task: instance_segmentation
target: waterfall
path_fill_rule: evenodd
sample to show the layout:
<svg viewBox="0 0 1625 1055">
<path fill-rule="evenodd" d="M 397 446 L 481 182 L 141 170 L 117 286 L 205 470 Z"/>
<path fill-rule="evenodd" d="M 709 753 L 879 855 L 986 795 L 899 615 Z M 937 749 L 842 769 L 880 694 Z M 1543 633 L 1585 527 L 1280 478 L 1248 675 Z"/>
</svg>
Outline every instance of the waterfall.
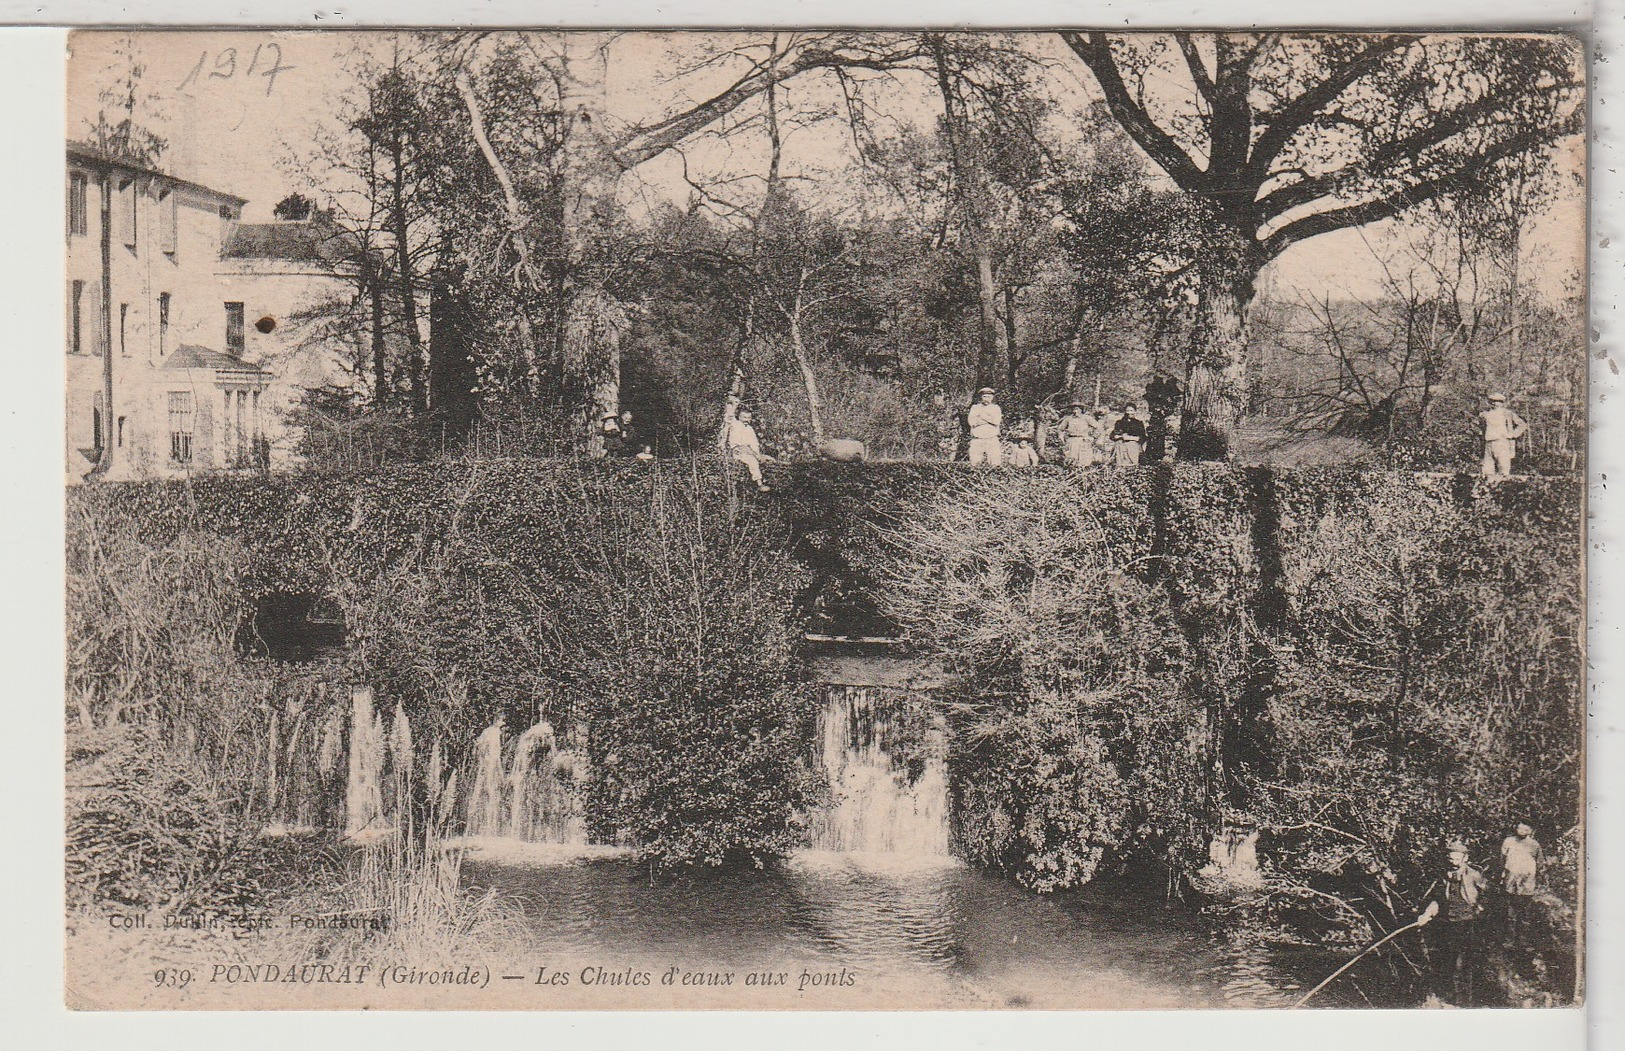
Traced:
<svg viewBox="0 0 1625 1055">
<path fill-rule="evenodd" d="M 375 714 L 372 688 L 365 686 L 353 689 L 350 739 L 346 791 L 346 834 L 352 836 L 372 828 L 386 826 L 379 778 L 383 768 L 385 744 L 381 721 Z"/>
<path fill-rule="evenodd" d="M 500 719 L 483 731 L 475 746 L 474 784 L 467 806 L 466 829 L 470 836 L 504 837 L 527 842 L 577 844 L 586 842 L 584 818 L 577 789 L 575 754 L 559 748 L 553 728 L 545 721 L 540 721 L 515 738 L 504 766 L 504 730 Z"/>
<path fill-rule="evenodd" d="M 915 773 L 908 772 L 902 759 L 894 759 L 888 751 L 901 734 L 910 699 L 870 687 L 830 685 L 819 721 L 820 758 L 831 783 L 834 801 L 825 815 L 813 827 L 810 848 L 824 851 L 895 854 L 914 857 L 940 857 L 949 854 L 947 782 L 940 735 L 934 734 L 917 746 L 925 756 Z"/>
<path fill-rule="evenodd" d="M 503 723 L 499 718 L 481 733 L 475 745 L 473 785 L 469 796 L 466 829 L 468 834 L 489 836 L 503 834 L 504 804 L 502 758 Z"/>
<path fill-rule="evenodd" d="M 509 771 L 509 837 L 528 842 L 564 843 L 582 843 L 586 842 L 584 821 L 575 797 L 573 755 L 558 750 L 552 726 L 541 720 L 520 736 L 515 745 Z"/>
</svg>

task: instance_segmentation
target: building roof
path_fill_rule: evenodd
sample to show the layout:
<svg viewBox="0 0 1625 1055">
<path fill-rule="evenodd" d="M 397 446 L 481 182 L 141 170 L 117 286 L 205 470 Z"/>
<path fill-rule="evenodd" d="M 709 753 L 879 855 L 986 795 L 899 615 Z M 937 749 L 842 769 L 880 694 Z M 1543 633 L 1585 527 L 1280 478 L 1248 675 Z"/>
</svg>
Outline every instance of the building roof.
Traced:
<svg viewBox="0 0 1625 1055">
<path fill-rule="evenodd" d="M 313 219 L 301 221 L 279 221 L 267 223 L 239 223 L 234 226 L 222 247 L 221 256 L 223 260 L 279 260 L 330 266 L 345 259 L 350 253 L 342 233 L 323 220 Z"/>
<path fill-rule="evenodd" d="M 66 146 L 66 152 L 68 157 L 87 164 L 112 166 L 129 172 L 157 176 L 174 183 L 194 189 L 240 205 L 246 203 L 247 199 L 165 172 L 141 160 L 120 156 L 89 143 L 69 141 Z"/>
<path fill-rule="evenodd" d="M 251 364 L 236 356 L 193 344 L 182 344 L 162 363 L 162 368 L 168 370 L 208 369 L 208 370 L 259 373 L 263 372 L 258 366 Z"/>
</svg>

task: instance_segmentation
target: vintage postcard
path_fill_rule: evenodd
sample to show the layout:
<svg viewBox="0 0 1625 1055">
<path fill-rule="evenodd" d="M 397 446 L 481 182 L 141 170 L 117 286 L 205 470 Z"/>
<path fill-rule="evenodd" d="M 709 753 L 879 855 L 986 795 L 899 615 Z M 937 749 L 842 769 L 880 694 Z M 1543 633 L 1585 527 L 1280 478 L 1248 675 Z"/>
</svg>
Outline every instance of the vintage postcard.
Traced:
<svg viewBox="0 0 1625 1055">
<path fill-rule="evenodd" d="M 1567 33 L 779 31 L 84 31 L 71 34 L 64 167 L 66 1002 L 74 1009 L 738 1009 L 1553 1008 L 1583 1003 L 1587 72 L 1583 43 Z"/>
</svg>

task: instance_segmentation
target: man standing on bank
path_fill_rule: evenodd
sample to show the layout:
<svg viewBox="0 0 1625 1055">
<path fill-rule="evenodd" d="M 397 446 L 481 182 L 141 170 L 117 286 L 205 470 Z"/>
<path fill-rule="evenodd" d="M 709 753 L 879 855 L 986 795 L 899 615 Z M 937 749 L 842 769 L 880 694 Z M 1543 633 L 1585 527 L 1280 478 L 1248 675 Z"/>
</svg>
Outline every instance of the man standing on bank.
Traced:
<svg viewBox="0 0 1625 1055">
<path fill-rule="evenodd" d="M 1482 475 L 1491 480 L 1505 479 L 1511 476 L 1515 450 L 1515 441 L 1525 434 L 1528 425 L 1506 406 L 1507 398 L 1502 392 L 1492 392 L 1487 397 L 1490 407 L 1479 415 L 1483 428 L 1484 450 L 1482 462 Z"/>
<path fill-rule="evenodd" d="M 1469 862 L 1467 845 L 1459 840 L 1452 840 L 1446 847 L 1449 864 L 1443 879 L 1444 891 L 1442 912 L 1435 926 L 1437 956 L 1434 966 L 1453 1004 L 1459 1007 L 1473 1007 L 1476 974 L 1478 970 L 1478 922 L 1483 910 L 1482 899 L 1487 883 L 1482 873 Z"/>
<path fill-rule="evenodd" d="M 1000 433 L 1002 422 L 1002 410 L 994 401 L 995 393 L 992 388 L 983 387 L 976 394 L 977 402 L 968 410 L 967 421 L 970 434 L 969 459 L 972 465 L 987 465 L 998 467 L 1003 465 L 1003 455 L 1000 443 Z"/>
<path fill-rule="evenodd" d="M 1111 434 L 1113 445 L 1113 465 L 1118 466 L 1135 466 L 1139 464 L 1147 433 L 1145 422 L 1138 417 L 1138 406 L 1130 402 L 1114 427 Z"/>
<path fill-rule="evenodd" d="M 1534 902 L 1538 887 L 1538 875 L 1543 859 L 1542 848 L 1529 824 L 1521 822 L 1515 825 L 1513 834 L 1506 837 L 1501 844 L 1502 868 L 1501 889 L 1504 896 L 1505 916 L 1504 944 L 1513 948 L 1526 948 L 1534 917 Z"/>
</svg>

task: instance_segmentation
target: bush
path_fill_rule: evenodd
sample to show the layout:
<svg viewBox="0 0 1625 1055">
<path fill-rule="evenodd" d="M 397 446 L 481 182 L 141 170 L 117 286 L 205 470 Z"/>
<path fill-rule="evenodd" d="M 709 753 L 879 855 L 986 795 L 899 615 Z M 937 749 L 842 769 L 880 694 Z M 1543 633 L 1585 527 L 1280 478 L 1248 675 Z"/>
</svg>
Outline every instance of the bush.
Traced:
<svg viewBox="0 0 1625 1055">
<path fill-rule="evenodd" d="M 896 549 L 882 591 L 889 616 L 960 678 L 950 762 L 957 840 L 968 859 L 1008 871 L 1042 891 L 1088 882 L 1104 862 L 1140 848 L 1163 853 L 1179 844 L 1202 795 L 1201 771 L 1188 763 L 1198 715 L 1179 691 L 1189 657 L 1168 610 L 1168 595 L 1147 567 L 1155 530 L 1150 515 L 1149 474 L 1091 476 L 1048 472 L 960 477 L 905 506 L 889 533 Z"/>
<path fill-rule="evenodd" d="M 960 837 L 968 854 L 1040 887 L 1085 881 L 1099 864 L 1146 853 L 1194 867 L 1210 834 L 1236 824 L 1262 829 L 1261 851 L 1282 905 L 1314 905 L 1299 921 L 1351 942 L 1381 922 L 1337 907 L 1338 895 L 1417 898 L 1436 875 L 1436 851 L 1446 836 L 1471 837 L 1487 862 L 1506 826 L 1521 818 L 1556 836 L 1579 819 L 1581 485 L 1574 479 L 1483 480 L 1342 469 L 1271 470 L 1179 465 L 1110 473 L 954 473 L 944 466 L 896 498 L 879 482 L 845 508 L 869 507 L 870 534 L 847 530 L 895 621 L 943 656 L 960 678 L 954 785 Z M 1386 874 L 1387 894 L 1363 888 Z"/>
<path fill-rule="evenodd" d="M 1527 820 L 1549 836 L 1569 830 L 1579 819 L 1581 563 L 1572 491 L 1527 488 L 1469 497 L 1466 504 L 1403 475 L 1368 477 L 1365 489 L 1292 524 L 1284 556 L 1295 656 L 1271 707 L 1283 768 L 1281 788 L 1265 793 L 1279 822 L 1291 826 L 1313 816 L 1322 827 L 1298 840 L 1296 854 L 1324 859 L 1358 853 L 1419 887 L 1428 885 L 1441 843 L 1452 835 L 1481 840 L 1478 860 L 1490 861 L 1500 837 L 1514 821 Z"/>
<path fill-rule="evenodd" d="M 199 909 L 217 910 L 258 901 L 267 864 L 257 843 L 225 805 L 218 800 L 200 766 L 181 745 L 160 743 L 150 731 L 130 726 L 115 726 L 71 736 L 68 760 L 67 886 L 69 907 L 110 904 L 175 912 Z"/>
<path fill-rule="evenodd" d="M 1488 854 L 1502 825 L 1521 818 L 1556 836 L 1578 819 L 1581 481 L 1566 477 L 1502 481 L 1337 469 L 1274 470 L 1182 465 L 1081 474 L 1053 468 L 993 474 L 958 465 L 770 465 L 774 495 L 737 500 L 723 474 L 696 466 L 530 461 L 399 467 L 374 476 L 312 474 L 76 488 L 70 498 L 70 568 L 113 568 L 165 615 L 126 640 L 122 624 L 75 623 L 75 685 L 111 700 L 113 674 L 137 668 L 154 699 L 228 697 L 171 660 L 207 651 L 259 590 L 323 590 L 341 599 L 351 623 L 350 675 L 403 699 L 415 725 L 458 745 L 500 713 L 522 727 L 542 717 L 588 754 L 594 831 L 646 842 L 663 861 L 770 856 L 791 844 L 796 814 L 814 797 L 797 754 L 808 706 L 793 674 L 795 617 L 829 596 L 854 601 L 843 630 L 906 633 L 946 658 L 960 678 L 951 773 L 962 842 L 972 856 L 1040 883 L 1077 883 L 1111 862 L 1142 853 L 1194 866 L 1210 834 L 1227 819 L 1259 825 L 1265 866 L 1333 888 L 1343 871 L 1390 870 L 1405 890 L 1433 875 L 1429 854 L 1444 833 L 1472 836 Z M 71 579 L 70 619 L 120 612 L 117 590 Z M 207 597 L 164 586 L 182 580 L 214 582 Z"/>
<path fill-rule="evenodd" d="M 543 718 L 595 763 L 585 773 L 590 828 L 602 838 L 629 838 L 668 864 L 775 856 L 794 844 L 794 820 L 813 792 L 800 756 L 809 704 L 793 667 L 795 596 L 805 585 L 779 521 L 760 504 L 738 505 L 726 475 L 692 464 L 529 462 L 402 466 L 372 477 L 313 474 L 78 489 L 73 512 L 87 532 L 128 536 L 133 560 L 109 581 L 108 598 L 143 565 L 140 554 L 174 553 L 216 563 L 222 629 L 272 592 L 323 593 L 345 613 L 349 648 L 341 678 L 368 684 L 402 703 L 419 735 L 444 741 L 449 759 L 462 757 L 478 730 L 499 716 L 522 729 Z M 216 643 L 200 654 L 235 671 L 228 646 Z"/>
<path fill-rule="evenodd" d="M 796 675 L 793 603 L 802 578 L 785 557 L 782 535 L 769 521 L 729 507 L 727 483 L 697 474 L 659 472 L 648 489 L 604 498 L 592 511 L 603 548 L 584 552 L 571 612 L 579 620 L 574 641 L 590 736 L 593 782 L 589 799 L 589 822 L 599 837 L 629 841 L 663 866 L 742 859 L 757 864 L 787 854 L 798 842 L 801 815 L 815 793 L 805 760 L 812 701 Z"/>
</svg>

